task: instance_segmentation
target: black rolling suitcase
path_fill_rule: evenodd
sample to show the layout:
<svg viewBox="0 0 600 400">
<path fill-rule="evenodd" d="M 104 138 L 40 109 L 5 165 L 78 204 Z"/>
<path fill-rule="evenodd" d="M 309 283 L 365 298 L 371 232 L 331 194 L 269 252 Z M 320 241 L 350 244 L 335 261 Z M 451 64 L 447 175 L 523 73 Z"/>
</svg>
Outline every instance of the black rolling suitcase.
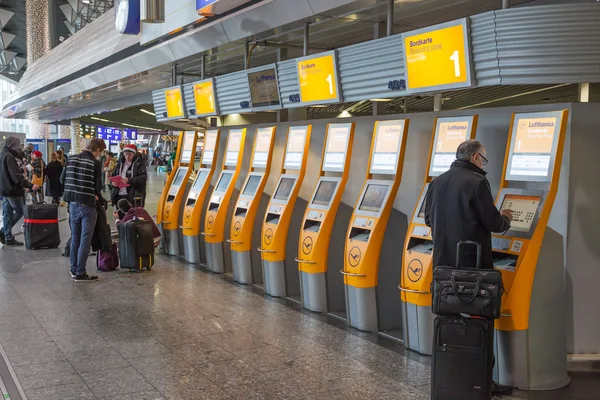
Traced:
<svg viewBox="0 0 600 400">
<path fill-rule="evenodd" d="M 128 270 L 139 272 L 146 268 L 149 272 L 154 264 L 154 250 L 153 227 L 152 222 L 135 218 L 132 220 L 118 225 L 120 267 Z"/>
<path fill-rule="evenodd" d="M 34 204 L 26 207 L 24 214 L 24 231 L 25 245 L 27 249 L 49 249 L 59 247 L 60 243 L 60 239 L 58 215 L 58 205 L 54 204 Z"/>
<path fill-rule="evenodd" d="M 491 400 L 493 366 L 494 368 L 493 341 L 494 332 L 493 321 L 482 318 L 468 318 L 449 316 L 443 316 L 435 318 L 434 329 L 434 340 L 432 360 L 432 375 L 431 400 Z"/>
</svg>

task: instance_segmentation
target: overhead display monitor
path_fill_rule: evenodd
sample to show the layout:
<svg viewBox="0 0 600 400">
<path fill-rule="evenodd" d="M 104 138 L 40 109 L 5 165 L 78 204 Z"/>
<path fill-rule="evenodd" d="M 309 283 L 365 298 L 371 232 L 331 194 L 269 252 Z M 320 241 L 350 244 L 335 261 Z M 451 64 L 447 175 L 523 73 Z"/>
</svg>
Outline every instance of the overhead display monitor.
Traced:
<svg viewBox="0 0 600 400">
<path fill-rule="evenodd" d="M 215 192 L 225 192 L 227 189 L 232 178 L 233 174 L 234 173 L 228 172 L 223 172 L 215 189 Z"/>
<path fill-rule="evenodd" d="M 341 91 L 339 85 L 339 81 L 337 69 L 337 54 L 335 50 L 297 59 L 297 72 L 300 91 L 300 99 L 301 105 L 309 105 L 329 103 L 338 103 L 342 101 Z"/>
<path fill-rule="evenodd" d="M 383 205 L 389 186 L 385 185 L 377 184 L 368 184 L 361 202 L 359 206 L 360 211 L 379 213 Z"/>
<path fill-rule="evenodd" d="M 267 164 L 268 157 L 270 150 L 272 137 L 274 129 L 273 127 L 267 127 L 265 128 L 258 128 L 256 134 L 255 146 L 254 150 L 253 163 L 252 167 L 257 168 L 266 168 Z"/>
<path fill-rule="evenodd" d="M 522 195 L 506 194 L 501 205 L 500 211 L 511 210 L 513 215 L 513 219 L 511 222 L 511 231 L 522 232 L 529 232 L 536 215 L 541 199 L 539 196 L 526 196 Z"/>
<path fill-rule="evenodd" d="M 194 131 L 188 131 L 184 133 L 183 143 L 181 151 L 181 157 L 180 162 L 183 164 L 189 164 L 192 160 L 193 155 L 195 155 L 194 143 L 197 133 Z"/>
<path fill-rule="evenodd" d="M 214 80 L 211 78 L 205 80 L 193 83 L 192 86 L 194 95 L 195 109 L 195 115 L 200 117 L 218 114 L 218 107 L 214 90 Z"/>
<path fill-rule="evenodd" d="M 202 189 L 205 183 L 208 176 L 209 172 L 205 170 L 200 170 L 197 175 L 191 190 L 192 191 L 196 193 L 199 193 Z"/>
<path fill-rule="evenodd" d="M 465 117 L 437 118 L 434 146 L 433 145 L 429 170 L 429 176 L 438 176 L 447 171 L 456 159 L 456 152 L 459 145 L 470 138 L 473 129 L 474 121 L 474 116 L 469 116 Z"/>
<path fill-rule="evenodd" d="M 407 80 L 407 93 L 434 91 L 468 87 L 473 86 L 468 25 L 467 18 L 457 20 L 407 32 L 402 34 L 403 44 L 404 61 Z"/>
<path fill-rule="evenodd" d="M 284 163 L 284 169 L 300 169 L 302 162 L 306 138 L 308 128 L 305 126 L 300 127 L 291 127 L 289 132 Z"/>
<path fill-rule="evenodd" d="M 334 181 L 321 180 L 315 194 L 313 199 L 312 204 L 317 205 L 325 206 L 329 206 L 330 203 L 334 195 L 338 182 Z"/>
<path fill-rule="evenodd" d="M 166 117 L 170 119 L 177 118 L 183 118 L 185 114 L 184 113 L 184 105 L 181 86 L 165 89 L 164 94 L 165 94 L 166 112 L 167 113 Z"/>
<path fill-rule="evenodd" d="M 217 130 L 210 130 L 205 133 L 203 153 L 202 160 L 202 164 L 207 165 L 212 165 L 214 158 L 216 148 L 216 144 L 218 132 Z"/>
<path fill-rule="evenodd" d="M 258 175 L 250 175 L 244 188 L 242 192 L 242 195 L 247 196 L 254 196 L 259 185 L 262 177 Z"/>
<path fill-rule="evenodd" d="M 296 179 L 295 178 L 281 177 L 280 181 L 274 196 L 274 199 L 283 201 L 287 201 L 290 195 L 295 183 Z"/>
<path fill-rule="evenodd" d="M 327 141 L 325 149 L 325 153 L 323 163 L 323 171 L 332 172 L 342 172 L 344 167 L 348 146 L 351 128 L 352 124 L 348 123 L 349 124 L 329 124 L 328 126 Z"/>
<path fill-rule="evenodd" d="M 543 112 L 545 113 L 516 114 L 514 119 L 509 158 L 506 175 L 506 180 L 534 181 L 549 182 L 554 164 L 562 120 L 563 112 Z"/>
<path fill-rule="evenodd" d="M 277 109 L 281 108 L 281 104 L 279 90 L 276 67 L 273 65 L 266 68 L 264 67 L 257 71 L 253 70 L 247 74 L 253 111 L 258 111 L 262 110 Z"/>
<path fill-rule="evenodd" d="M 233 129 L 229 131 L 229 137 L 227 143 L 225 163 L 226 166 L 236 166 L 238 161 L 242 140 L 243 133 L 241 129 Z"/>
<path fill-rule="evenodd" d="M 394 174 L 396 171 L 404 128 L 405 120 L 393 120 L 391 121 L 378 121 L 376 126 L 375 139 L 375 144 L 372 159 L 370 172 L 382 174 Z"/>
<path fill-rule="evenodd" d="M 185 178 L 185 176 L 187 172 L 187 168 L 179 168 L 176 173 L 175 178 L 173 181 L 172 186 L 177 187 L 181 186 Z"/>
</svg>

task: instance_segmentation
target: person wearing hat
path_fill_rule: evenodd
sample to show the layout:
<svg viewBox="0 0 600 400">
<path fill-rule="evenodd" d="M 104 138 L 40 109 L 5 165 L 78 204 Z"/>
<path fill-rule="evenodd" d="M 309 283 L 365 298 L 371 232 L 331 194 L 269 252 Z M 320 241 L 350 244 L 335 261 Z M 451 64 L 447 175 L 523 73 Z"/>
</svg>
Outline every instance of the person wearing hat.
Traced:
<svg viewBox="0 0 600 400">
<path fill-rule="evenodd" d="M 134 199 L 138 197 L 142 197 L 142 204 L 138 206 L 143 207 L 145 202 L 147 178 L 147 168 L 141 156 L 138 152 L 136 146 L 132 144 L 128 144 L 123 149 L 122 155 L 118 161 L 112 176 L 120 176 L 128 186 L 119 188 L 116 182 L 112 182 L 113 188 L 111 197 L 114 208 L 121 199 L 126 199 L 132 204 L 134 204 Z M 124 216 L 119 212 L 121 220 Z"/>
<path fill-rule="evenodd" d="M 42 153 L 38 150 L 34 150 L 31 155 L 31 159 L 30 168 L 28 168 L 30 172 L 29 179 L 31 183 L 36 185 L 42 188 L 44 179 L 45 164 L 42 158 Z M 43 191 L 41 190 L 32 191 L 32 200 L 34 204 L 38 204 L 43 202 L 44 198 Z"/>
</svg>

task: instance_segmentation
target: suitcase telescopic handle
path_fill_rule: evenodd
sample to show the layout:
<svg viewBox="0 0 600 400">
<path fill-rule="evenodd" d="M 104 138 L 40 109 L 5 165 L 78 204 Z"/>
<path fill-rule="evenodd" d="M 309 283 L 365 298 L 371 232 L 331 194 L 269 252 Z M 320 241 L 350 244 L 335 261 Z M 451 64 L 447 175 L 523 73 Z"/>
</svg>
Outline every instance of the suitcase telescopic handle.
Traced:
<svg viewBox="0 0 600 400">
<path fill-rule="evenodd" d="M 476 248 L 476 268 L 480 268 L 481 262 L 481 246 L 478 242 L 467 240 L 462 240 L 464 241 L 459 241 L 457 245 L 456 266 L 458 268 L 460 268 L 460 261 L 462 253 L 461 249 L 462 249 L 467 246 L 475 246 Z"/>
</svg>

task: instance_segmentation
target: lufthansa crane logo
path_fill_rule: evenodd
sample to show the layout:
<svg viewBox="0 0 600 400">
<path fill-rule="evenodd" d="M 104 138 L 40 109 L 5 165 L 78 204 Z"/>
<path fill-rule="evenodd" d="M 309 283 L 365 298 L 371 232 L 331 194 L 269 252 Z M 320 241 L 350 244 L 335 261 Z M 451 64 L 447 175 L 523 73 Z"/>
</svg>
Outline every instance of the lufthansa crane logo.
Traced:
<svg viewBox="0 0 600 400">
<path fill-rule="evenodd" d="M 191 218 L 191 210 L 187 210 L 185 214 L 185 222 L 188 223 L 189 223 L 189 222 Z"/>
<path fill-rule="evenodd" d="M 234 225 L 234 236 L 238 237 L 237 236 L 239 235 L 241 227 L 241 225 L 240 221 L 236 221 Z"/>
<path fill-rule="evenodd" d="M 349 253 L 348 256 L 348 261 L 351 267 L 355 267 L 358 266 L 361 260 L 361 252 L 359 248 L 355 246 L 355 247 L 351 248 Z"/>
<path fill-rule="evenodd" d="M 407 275 L 409 280 L 414 283 L 418 282 L 422 277 L 423 273 L 423 266 L 420 260 L 416 259 L 413 259 L 408 265 Z"/>
<path fill-rule="evenodd" d="M 170 215 L 171 207 L 169 206 L 167 206 L 165 212 L 165 216 L 168 218 Z"/>
<path fill-rule="evenodd" d="M 273 237 L 273 231 L 270 227 L 269 229 L 267 229 L 264 235 L 264 241 L 266 245 L 270 245 L 272 243 Z"/>
<path fill-rule="evenodd" d="M 209 229 L 212 228 L 214 221 L 214 217 L 211 215 L 210 215 L 207 220 L 207 225 Z"/>
<path fill-rule="evenodd" d="M 306 236 L 303 241 L 302 244 L 302 251 L 305 255 L 309 255 L 312 251 L 313 247 L 313 241 L 312 237 L 308 236 Z"/>
</svg>

